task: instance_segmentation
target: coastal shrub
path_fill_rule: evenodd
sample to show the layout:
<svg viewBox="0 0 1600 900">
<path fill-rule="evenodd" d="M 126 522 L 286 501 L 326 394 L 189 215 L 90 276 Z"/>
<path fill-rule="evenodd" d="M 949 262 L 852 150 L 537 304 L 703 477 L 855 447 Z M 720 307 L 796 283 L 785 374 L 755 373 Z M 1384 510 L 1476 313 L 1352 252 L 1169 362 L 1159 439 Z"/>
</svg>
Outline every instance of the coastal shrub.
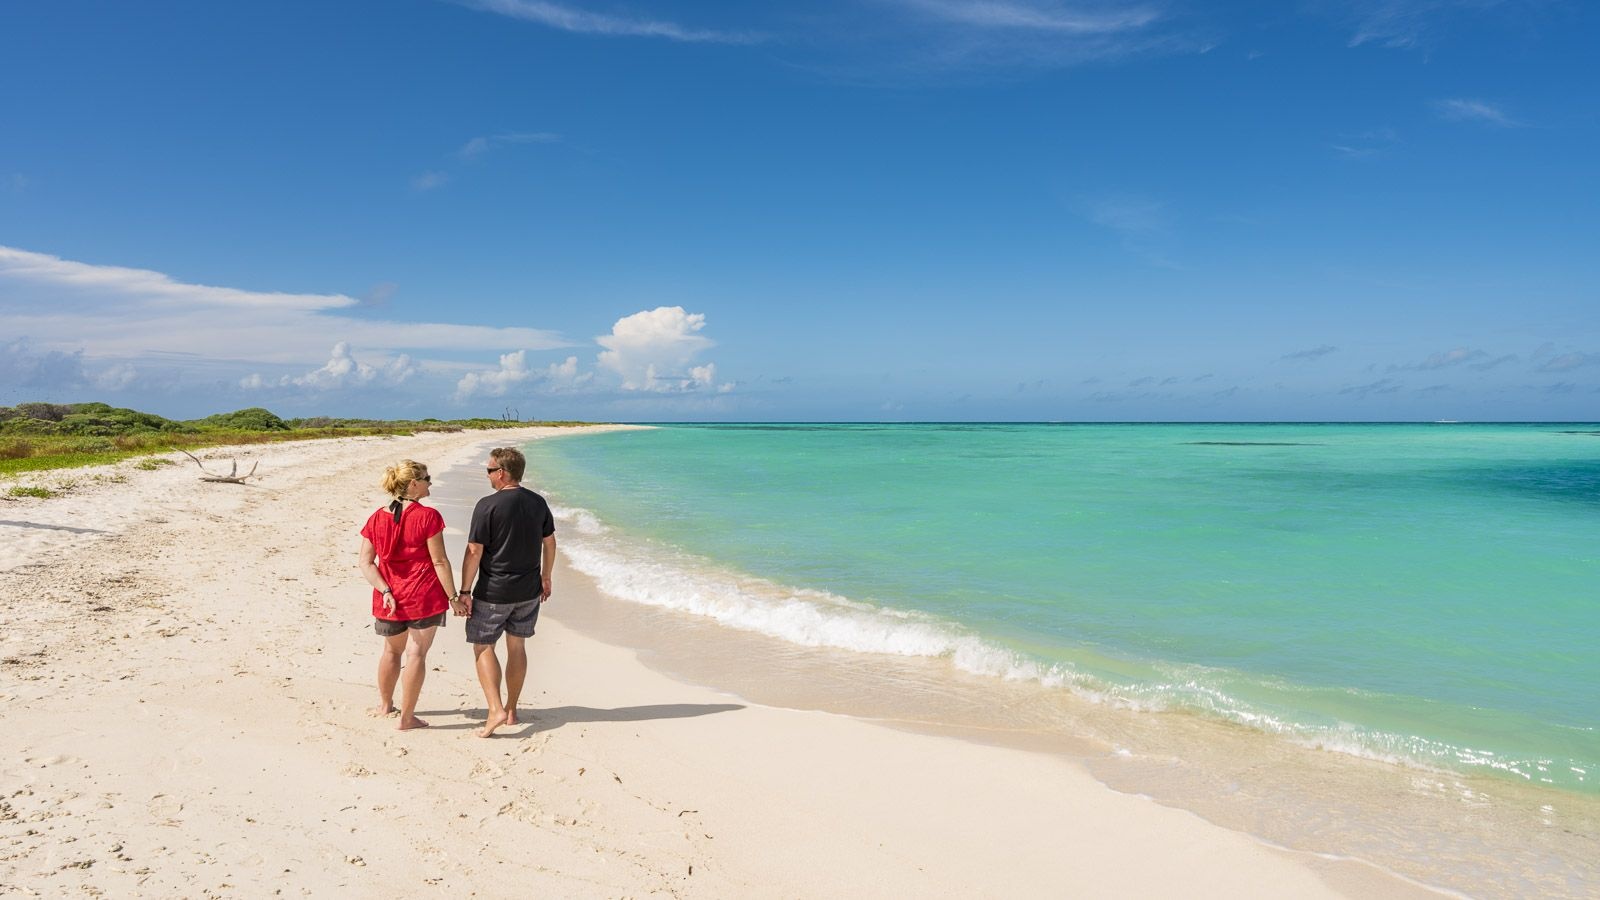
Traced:
<svg viewBox="0 0 1600 900">
<path fill-rule="evenodd" d="M 195 424 L 211 429 L 218 429 L 248 431 L 291 431 L 291 426 L 282 419 L 268 410 L 258 407 L 252 407 L 231 412 L 218 414 L 196 421 Z"/>
<path fill-rule="evenodd" d="M 59 422 L 72 412 L 71 408 L 65 405 L 37 402 L 19 403 L 15 408 L 16 413 L 21 417 L 37 420 Z"/>
<path fill-rule="evenodd" d="M 0 440 L 0 459 L 20 459 L 32 456 L 34 452 L 34 445 L 25 439 L 12 439 Z"/>
<path fill-rule="evenodd" d="M 9 496 L 18 498 L 23 497 L 46 499 L 57 496 L 58 492 L 45 487 L 17 485 L 11 487 L 8 491 Z"/>
<path fill-rule="evenodd" d="M 172 460 L 161 457 L 152 457 L 135 462 L 135 468 L 146 471 L 150 471 L 171 466 L 176 464 Z"/>
</svg>

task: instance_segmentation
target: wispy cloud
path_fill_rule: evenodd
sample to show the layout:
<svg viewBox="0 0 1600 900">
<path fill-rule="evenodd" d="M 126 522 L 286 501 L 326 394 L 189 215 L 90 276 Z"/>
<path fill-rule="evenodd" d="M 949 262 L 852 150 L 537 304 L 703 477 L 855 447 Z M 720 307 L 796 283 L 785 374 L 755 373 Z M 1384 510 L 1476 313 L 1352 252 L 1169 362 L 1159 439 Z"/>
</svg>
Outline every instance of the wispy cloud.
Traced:
<svg viewBox="0 0 1600 900">
<path fill-rule="evenodd" d="M 419 192 L 431 191 L 443 186 L 449 182 L 450 178 L 448 173 L 440 171 L 427 171 L 413 177 L 410 182 L 412 189 Z"/>
<path fill-rule="evenodd" d="M 750 44 L 760 42 L 764 38 L 757 34 L 688 27 L 671 21 L 592 12 L 542 0 L 458 0 L 463 6 L 522 20 L 569 32 L 602 36 L 659 38 L 678 42 L 701 43 Z"/>
<path fill-rule="evenodd" d="M 1380 128 L 1362 132 L 1340 135 L 1337 142 L 1329 145 L 1341 158 L 1353 160 L 1372 160 L 1388 153 L 1401 143 L 1398 133 L 1393 128 Z"/>
<path fill-rule="evenodd" d="M 496 149 L 515 145 L 556 143 L 562 140 L 559 134 L 544 132 L 531 132 L 527 133 L 512 133 L 475 137 L 466 142 L 457 152 L 457 156 L 464 160 L 475 160 Z"/>
<path fill-rule="evenodd" d="M 1385 378 L 1367 384 L 1348 386 L 1338 391 L 1339 395 L 1349 395 L 1362 398 L 1374 395 L 1397 393 L 1403 387 L 1400 383 L 1391 379 Z"/>
<path fill-rule="evenodd" d="M 1315 347 L 1286 354 L 1279 359 L 1283 360 L 1315 360 L 1338 351 L 1337 347 L 1330 345 L 1325 344 Z"/>
<path fill-rule="evenodd" d="M 1003 0 L 898 0 L 903 7 L 941 20 L 984 28 L 1053 32 L 1080 35 L 1104 35 L 1140 29 L 1161 18 L 1154 10 L 1143 7 L 1109 11 L 1090 8 L 1083 4 L 1011 2 Z"/>
<path fill-rule="evenodd" d="M 1517 0 L 1322 0 L 1314 5 L 1347 21 L 1352 29 L 1349 46 L 1356 47 L 1369 44 L 1398 49 L 1416 48 L 1427 45 L 1438 30 L 1442 28 L 1454 17 L 1484 12 L 1500 6 L 1517 5 Z"/>
<path fill-rule="evenodd" d="M 533 328 L 394 321 L 353 317 L 343 313 L 361 302 L 349 295 L 258 291 L 185 282 L 152 270 L 84 263 L 0 245 L 0 334 L 29 336 L 42 351 L 82 352 L 86 360 L 133 362 L 159 360 L 166 364 L 321 366 L 327 364 L 330 342 L 343 340 L 389 358 L 404 351 L 444 351 L 473 354 L 509 348 L 548 349 L 572 345 L 554 332 Z"/>
<path fill-rule="evenodd" d="M 1428 371 L 1457 366 L 1487 357 L 1487 352 L 1481 349 L 1456 348 L 1449 351 L 1431 354 L 1420 362 L 1408 364 L 1395 364 L 1387 367 L 1387 372 L 1414 371 Z"/>
<path fill-rule="evenodd" d="M 1102 198 L 1087 204 L 1085 212 L 1091 222 L 1113 230 L 1126 236 L 1144 236 L 1166 232 L 1169 225 L 1169 217 L 1163 203 L 1148 198 L 1130 195 L 1117 195 Z"/>
<path fill-rule="evenodd" d="M 1505 364 L 1517 361 L 1519 358 L 1517 354 L 1506 354 L 1495 358 L 1479 362 L 1469 364 L 1467 368 L 1477 371 L 1488 371 Z"/>
<path fill-rule="evenodd" d="M 1600 364 L 1600 353 L 1570 352 L 1552 357 L 1536 368 L 1539 372 L 1562 372 L 1569 371 L 1579 368 Z"/>
<path fill-rule="evenodd" d="M 1499 127 L 1515 127 L 1521 124 L 1511 118 L 1498 106 L 1479 100 L 1457 98 L 1435 101 L 1434 106 L 1437 114 L 1442 118 L 1449 121 L 1482 123 Z"/>
</svg>

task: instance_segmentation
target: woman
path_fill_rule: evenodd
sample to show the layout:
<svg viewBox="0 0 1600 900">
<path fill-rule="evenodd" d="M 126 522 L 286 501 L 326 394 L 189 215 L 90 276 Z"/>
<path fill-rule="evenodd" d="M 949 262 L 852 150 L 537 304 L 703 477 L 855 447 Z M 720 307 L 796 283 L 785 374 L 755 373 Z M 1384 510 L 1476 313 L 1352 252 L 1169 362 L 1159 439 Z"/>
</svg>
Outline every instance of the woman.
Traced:
<svg viewBox="0 0 1600 900">
<path fill-rule="evenodd" d="M 404 670 L 404 681 L 397 729 L 402 731 L 427 726 L 414 712 L 426 672 L 426 655 L 456 593 L 443 539 L 444 523 L 440 513 L 419 503 L 431 493 L 431 478 L 426 467 L 412 460 L 403 460 L 386 469 L 381 486 L 395 499 L 389 506 L 375 511 L 361 530 L 360 566 L 373 591 L 374 630 L 384 639 L 377 677 L 380 702 L 375 712 L 383 717 L 394 713 L 394 692 Z"/>
</svg>

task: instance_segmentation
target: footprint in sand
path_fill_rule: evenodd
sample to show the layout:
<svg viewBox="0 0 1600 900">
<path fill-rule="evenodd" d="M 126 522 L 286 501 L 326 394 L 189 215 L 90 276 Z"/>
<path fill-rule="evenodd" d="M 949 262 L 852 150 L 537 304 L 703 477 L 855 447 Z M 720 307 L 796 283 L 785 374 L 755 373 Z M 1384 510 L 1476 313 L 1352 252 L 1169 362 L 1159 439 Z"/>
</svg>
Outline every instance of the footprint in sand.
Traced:
<svg viewBox="0 0 1600 900">
<path fill-rule="evenodd" d="M 492 782 L 502 777 L 504 773 L 502 769 L 481 760 L 476 762 L 469 772 L 469 778 L 482 782 Z"/>
<path fill-rule="evenodd" d="M 356 763 L 352 763 L 341 769 L 341 774 L 349 777 L 368 777 L 376 774 L 371 770 L 366 768 Z"/>
<path fill-rule="evenodd" d="M 148 801 L 147 808 L 151 816 L 163 824 L 177 825 L 176 817 L 184 810 L 184 805 L 175 798 L 164 794 L 156 794 Z"/>
</svg>

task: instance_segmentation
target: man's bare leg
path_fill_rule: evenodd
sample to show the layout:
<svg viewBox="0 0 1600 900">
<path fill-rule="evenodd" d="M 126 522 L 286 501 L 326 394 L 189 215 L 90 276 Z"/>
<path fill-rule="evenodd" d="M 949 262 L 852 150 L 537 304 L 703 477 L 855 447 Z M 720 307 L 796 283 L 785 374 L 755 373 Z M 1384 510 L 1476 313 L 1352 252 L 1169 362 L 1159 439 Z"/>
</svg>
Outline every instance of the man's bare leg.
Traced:
<svg viewBox="0 0 1600 900">
<path fill-rule="evenodd" d="M 396 728 L 403 731 L 415 728 L 427 727 L 428 723 L 414 716 L 415 710 L 426 673 L 426 658 L 437 631 L 437 626 L 421 629 L 408 629 L 409 639 L 404 658 L 400 715 Z"/>
<path fill-rule="evenodd" d="M 505 670 L 506 699 L 505 704 L 505 725 L 517 725 L 517 706 L 527 673 L 526 639 L 507 633 L 507 656 Z"/>
<path fill-rule="evenodd" d="M 402 654 L 406 647 L 407 637 L 405 631 L 397 635 L 385 636 L 377 671 L 377 684 L 380 702 L 371 714 L 379 716 L 387 716 L 396 711 L 393 702 L 395 690 L 401 674 L 402 666 Z"/>
<path fill-rule="evenodd" d="M 496 729 L 506 723 L 506 711 L 501 699 L 501 669 L 493 644 L 473 644 L 478 677 L 486 699 L 488 714 L 485 724 L 477 733 L 479 737 L 491 737 Z"/>
</svg>

